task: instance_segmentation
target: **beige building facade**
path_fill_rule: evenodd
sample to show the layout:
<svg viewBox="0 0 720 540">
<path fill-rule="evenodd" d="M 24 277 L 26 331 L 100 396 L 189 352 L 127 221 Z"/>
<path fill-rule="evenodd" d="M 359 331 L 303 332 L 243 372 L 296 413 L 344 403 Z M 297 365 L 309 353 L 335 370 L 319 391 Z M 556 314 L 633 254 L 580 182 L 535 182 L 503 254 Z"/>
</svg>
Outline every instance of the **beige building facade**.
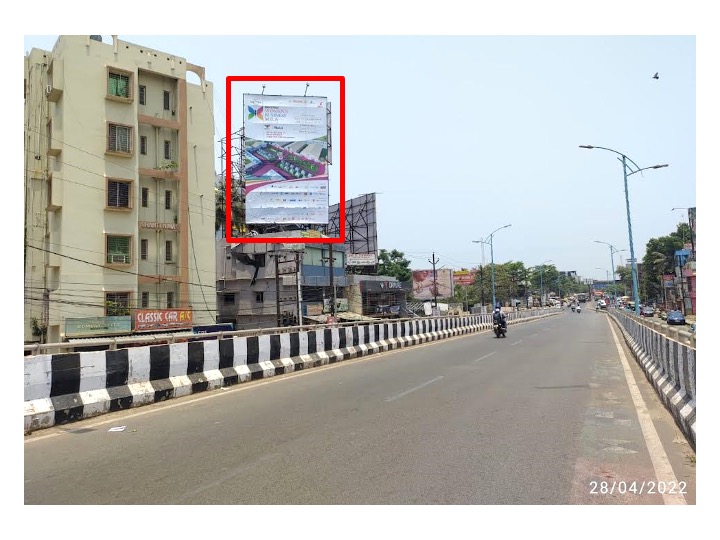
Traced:
<svg viewBox="0 0 720 540">
<path fill-rule="evenodd" d="M 191 309 L 194 324 L 214 324 L 216 311 L 214 217 L 214 151 L 213 84 L 205 79 L 204 68 L 188 63 L 187 59 L 107 36 L 60 36 L 52 51 L 34 49 L 25 56 L 25 341 L 62 342 L 66 319 L 132 315 L 134 309 Z"/>
</svg>

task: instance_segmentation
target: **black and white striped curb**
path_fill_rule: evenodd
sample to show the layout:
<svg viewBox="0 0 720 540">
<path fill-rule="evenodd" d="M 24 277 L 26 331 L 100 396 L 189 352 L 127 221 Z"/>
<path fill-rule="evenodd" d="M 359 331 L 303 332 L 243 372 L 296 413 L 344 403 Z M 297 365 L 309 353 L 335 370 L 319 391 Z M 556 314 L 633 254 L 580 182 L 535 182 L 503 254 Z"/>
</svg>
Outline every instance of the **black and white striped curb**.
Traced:
<svg viewBox="0 0 720 540">
<path fill-rule="evenodd" d="M 235 336 L 229 339 L 198 341 L 103 351 L 40 355 L 25 357 L 24 384 L 24 428 L 26 433 L 87 418 L 254 380 L 261 379 L 399 348 L 490 329 L 492 325 L 490 315 L 471 316 L 370 324 L 344 327 L 329 327 L 313 330 L 254 336 Z M 516 316 L 510 323 L 534 319 L 555 313 L 526 312 L 525 316 Z"/>
<path fill-rule="evenodd" d="M 637 323 L 628 317 L 611 314 L 618 324 L 624 337 L 636 360 L 655 389 L 660 398 L 694 449 L 696 442 L 696 349 L 669 338 L 653 329 Z"/>
</svg>

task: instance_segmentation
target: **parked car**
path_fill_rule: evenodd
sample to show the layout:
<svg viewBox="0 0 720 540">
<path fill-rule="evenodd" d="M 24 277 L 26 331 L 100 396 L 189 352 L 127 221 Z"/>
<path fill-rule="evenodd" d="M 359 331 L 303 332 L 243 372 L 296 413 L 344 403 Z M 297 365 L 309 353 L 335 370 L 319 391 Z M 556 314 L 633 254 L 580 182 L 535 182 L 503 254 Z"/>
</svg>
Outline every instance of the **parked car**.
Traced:
<svg viewBox="0 0 720 540">
<path fill-rule="evenodd" d="M 640 314 L 641 316 L 650 317 L 654 317 L 654 309 L 650 306 L 645 306 L 641 308 Z"/>
<path fill-rule="evenodd" d="M 673 310 L 668 312 L 667 319 L 667 325 L 685 325 L 686 321 L 684 316 L 681 311 L 677 310 Z"/>
</svg>

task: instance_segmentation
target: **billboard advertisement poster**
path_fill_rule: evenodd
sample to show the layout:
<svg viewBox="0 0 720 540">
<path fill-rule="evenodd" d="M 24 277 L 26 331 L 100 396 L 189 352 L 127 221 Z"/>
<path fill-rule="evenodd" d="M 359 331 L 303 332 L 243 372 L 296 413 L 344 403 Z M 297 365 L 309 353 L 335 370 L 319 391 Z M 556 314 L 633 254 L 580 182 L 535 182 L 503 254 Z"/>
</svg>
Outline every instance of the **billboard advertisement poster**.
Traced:
<svg viewBox="0 0 720 540">
<path fill-rule="evenodd" d="M 129 316 L 114 316 L 100 317 L 78 318 L 69 318 L 65 320 L 65 338 L 71 338 L 93 336 L 101 336 L 131 333 L 131 317 Z"/>
<path fill-rule="evenodd" d="M 453 283 L 456 285 L 468 286 L 474 284 L 476 271 L 460 270 L 454 270 L 453 273 Z"/>
<path fill-rule="evenodd" d="M 434 299 L 436 295 L 439 298 L 449 298 L 453 296 L 453 271 L 450 269 L 439 269 L 435 270 L 436 280 L 433 277 L 433 269 L 428 270 L 414 270 L 412 273 L 413 288 L 412 293 L 414 298 L 420 300 L 425 300 Z"/>
<path fill-rule="evenodd" d="M 275 224 L 280 223 L 327 224 L 329 200 L 328 183 L 328 109 L 327 98 L 316 96 L 279 96 L 256 94 L 243 94 L 243 119 L 245 140 L 243 159 L 246 199 L 246 223 L 251 224 Z"/>
<path fill-rule="evenodd" d="M 305 244 L 341 244 L 345 242 L 345 169 L 344 165 L 345 129 L 345 77 L 341 75 L 230 75 L 225 78 L 226 98 L 225 139 L 230 142 L 238 134 L 242 189 L 245 200 L 245 213 L 242 223 L 233 224 L 232 212 L 225 211 L 225 240 L 230 243 L 269 243 L 298 242 Z M 295 237 L 273 236 L 271 240 L 246 232 L 251 220 L 268 226 L 301 225 L 327 226 L 329 197 L 331 190 L 328 166 L 338 166 L 340 226 L 337 236 L 303 236 L 299 240 Z M 288 84 L 316 82 L 330 86 L 323 96 L 315 96 L 248 94 L 253 103 L 245 103 L 245 92 L 235 90 L 251 83 L 263 83 L 263 90 L 267 82 Z M 234 196 L 237 152 L 229 151 L 225 153 L 225 196 L 228 201 Z M 268 160 L 276 174 L 265 175 L 257 169 L 263 159 Z M 279 183 L 307 184 L 307 180 L 319 180 L 320 184 L 309 184 L 307 190 L 300 187 L 273 185 Z M 266 191 L 276 191 L 269 198 L 281 199 L 274 201 L 261 200 L 257 195 L 263 191 L 263 181 Z M 334 114 L 328 94 L 339 103 L 339 114 Z M 245 177 L 246 172 L 255 186 L 248 197 L 248 187 Z M 324 150 L 324 157 L 318 164 L 311 162 Z M 322 104 L 317 101 L 325 101 L 323 121 L 320 125 Z M 242 233 L 239 237 L 233 236 L 238 224 Z M 333 132 L 339 133 L 338 144 L 334 144 Z M 243 123 L 238 131 L 236 123 L 238 119 Z M 262 152 L 262 147 L 269 148 L 269 153 Z M 281 165 L 280 158 L 290 158 Z M 298 148 L 297 143 L 305 144 L 305 148 Z M 281 148 L 279 154 L 271 150 Z M 246 142 L 251 151 L 246 153 Z M 289 145 L 296 155 L 291 155 Z M 256 170 L 245 170 L 254 166 Z"/>
<path fill-rule="evenodd" d="M 346 253 L 346 266 L 374 266 L 378 264 L 378 258 L 376 253 Z"/>
<path fill-rule="evenodd" d="M 192 328 L 192 311 L 185 309 L 138 309 L 135 314 L 134 321 L 134 331 L 141 331 L 164 330 L 188 329 Z"/>
</svg>

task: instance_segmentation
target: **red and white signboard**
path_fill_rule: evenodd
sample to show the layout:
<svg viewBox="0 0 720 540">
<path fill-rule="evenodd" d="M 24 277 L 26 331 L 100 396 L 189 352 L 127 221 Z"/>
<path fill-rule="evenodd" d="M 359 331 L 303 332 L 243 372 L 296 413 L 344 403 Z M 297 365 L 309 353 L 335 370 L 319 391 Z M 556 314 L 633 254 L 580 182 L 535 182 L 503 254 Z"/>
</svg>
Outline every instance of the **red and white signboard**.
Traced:
<svg viewBox="0 0 720 540">
<path fill-rule="evenodd" d="M 156 310 L 150 309 L 136 310 L 134 321 L 134 331 L 165 330 L 170 330 L 192 328 L 192 311 L 185 309 L 162 309 Z"/>
</svg>

